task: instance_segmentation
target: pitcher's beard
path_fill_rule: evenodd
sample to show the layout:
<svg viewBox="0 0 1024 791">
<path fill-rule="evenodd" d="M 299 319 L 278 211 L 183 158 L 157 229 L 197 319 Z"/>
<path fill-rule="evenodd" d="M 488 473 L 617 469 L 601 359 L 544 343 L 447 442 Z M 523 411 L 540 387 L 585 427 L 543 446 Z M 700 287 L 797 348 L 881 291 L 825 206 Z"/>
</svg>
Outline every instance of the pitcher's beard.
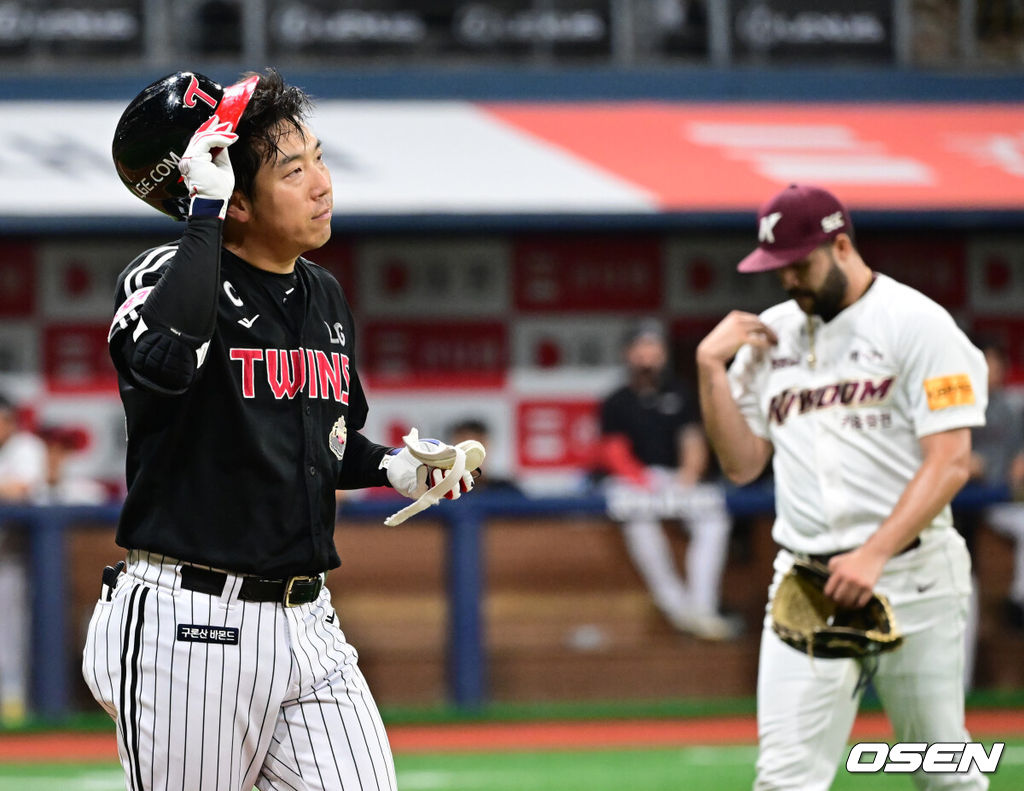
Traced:
<svg viewBox="0 0 1024 791">
<path fill-rule="evenodd" d="M 824 283 L 816 292 L 804 289 L 795 288 L 788 290 L 787 294 L 792 298 L 797 300 L 801 307 L 808 313 L 818 315 L 826 322 L 832 320 L 842 309 L 842 303 L 848 289 L 848 278 L 833 260 L 833 264 L 826 277 Z M 810 298 L 811 302 L 808 307 L 804 307 L 801 298 Z"/>
</svg>

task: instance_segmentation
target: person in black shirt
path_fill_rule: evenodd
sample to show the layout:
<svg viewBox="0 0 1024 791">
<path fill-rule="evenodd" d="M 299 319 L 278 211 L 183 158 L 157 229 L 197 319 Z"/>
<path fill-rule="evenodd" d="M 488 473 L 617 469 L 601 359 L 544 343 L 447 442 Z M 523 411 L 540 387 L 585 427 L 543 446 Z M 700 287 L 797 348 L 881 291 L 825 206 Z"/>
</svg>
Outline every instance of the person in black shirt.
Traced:
<svg viewBox="0 0 1024 791">
<path fill-rule="evenodd" d="M 223 90 L 203 76 L 180 72 L 152 85 L 127 108 L 115 138 L 115 158 L 126 184 L 138 195 L 173 216 L 176 206 L 165 162 L 176 162 L 188 191 L 187 220 L 181 239 L 141 253 L 118 278 L 109 346 L 119 377 L 128 435 L 126 498 L 116 538 L 127 551 L 126 566 L 108 568 L 87 636 L 82 670 L 93 695 L 116 721 L 119 751 L 130 789 L 306 789 L 313 791 L 396 788 L 392 756 L 379 714 L 323 584 L 325 573 L 340 564 L 334 542 L 335 490 L 388 485 L 417 498 L 443 474 L 409 452 L 375 444 L 360 433 L 369 410 L 357 371 L 353 315 L 335 278 L 301 255 L 324 244 L 331 234 L 332 184 L 319 141 L 307 125 L 309 98 L 271 69 Z M 150 123 L 147 114 L 189 112 L 206 104 L 207 121 L 184 136 L 185 150 L 161 152 L 141 177 L 129 173 L 130 154 L 160 141 L 161 123 Z M 472 475 L 464 473 L 451 497 L 472 487 Z M 423 439 L 418 450 L 436 449 L 440 442 Z"/>
<path fill-rule="evenodd" d="M 734 618 L 726 617 L 719 612 L 720 583 L 726 560 L 731 522 L 725 504 L 724 493 L 720 485 L 705 480 L 709 457 L 697 403 L 667 372 L 668 347 L 660 325 L 651 320 L 639 324 L 629 333 L 625 347 L 627 382 L 604 399 L 600 410 L 602 468 L 610 475 L 605 486 L 610 517 L 622 523 L 624 539 L 633 563 L 644 580 L 657 607 L 675 628 L 705 639 L 720 640 L 736 638 L 742 625 Z M 680 519 L 689 531 L 685 579 L 677 570 L 667 536 L 662 529 L 662 519 Z"/>
</svg>

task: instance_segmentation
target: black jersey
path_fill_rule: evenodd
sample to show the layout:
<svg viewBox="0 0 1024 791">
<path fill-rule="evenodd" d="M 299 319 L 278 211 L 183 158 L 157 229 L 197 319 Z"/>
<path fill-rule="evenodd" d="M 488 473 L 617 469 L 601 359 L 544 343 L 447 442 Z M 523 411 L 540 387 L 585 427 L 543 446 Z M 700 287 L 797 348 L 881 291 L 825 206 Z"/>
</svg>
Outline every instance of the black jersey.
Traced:
<svg viewBox="0 0 1024 791">
<path fill-rule="evenodd" d="M 633 453 L 639 461 L 648 466 L 660 466 L 675 468 L 681 465 L 679 436 L 682 429 L 687 425 L 701 422 L 695 399 L 689 398 L 677 381 L 663 380 L 655 392 L 642 395 L 625 385 L 609 395 L 601 405 L 601 432 L 605 435 L 621 434 L 627 437 L 632 445 Z"/>
<path fill-rule="evenodd" d="M 145 382 L 132 365 L 134 351 L 148 333 L 143 303 L 175 256 L 191 255 L 197 245 L 183 240 L 144 252 L 122 273 L 117 286 L 117 310 L 110 334 L 110 351 L 120 375 L 120 391 L 127 420 L 127 495 L 117 532 L 117 544 L 233 571 L 273 576 L 314 573 L 340 565 L 333 539 L 336 511 L 335 490 L 388 484 L 379 462 L 388 448 L 371 443 L 359 434 L 367 414 L 367 405 L 355 365 L 353 316 L 337 280 L 324 269 L 300 257 L 292 275 L 278 275 L 255 268 L 226 250 L 221 250 L 213 336 L 194 340 L 197 365 L 194 377 L 182 393 L 165 393 Z M 219 221 L 190 223 L 189 231 L 215 267 L 220 243 Z"/>
</svg>

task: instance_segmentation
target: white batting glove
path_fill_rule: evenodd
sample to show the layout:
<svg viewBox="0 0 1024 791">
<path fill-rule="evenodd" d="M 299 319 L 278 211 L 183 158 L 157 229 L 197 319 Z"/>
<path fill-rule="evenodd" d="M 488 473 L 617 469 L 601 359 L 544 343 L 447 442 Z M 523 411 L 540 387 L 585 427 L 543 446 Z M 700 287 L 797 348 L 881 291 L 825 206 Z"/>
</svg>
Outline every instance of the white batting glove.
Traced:
<svg viewBox="0 0 1024 791">
<path fill-rule="evenodd" d="M 221 220 L 225 216 L 228 202 L 234 189 L 235 180 L 227 149 L 239 136 L 231 131 L 231 122 L 220 122 L 216 113 L 202 125 L 192 137 L 178 164 L 191 198 L 189 216 L 218 216 Z"/>
<path fill-rule="evenodd" d="M 381 465 L 385 467 L 389 483 L 398 492 L 409 498 L 414 499 L 422 495 L 429 488 L 426 484 L 428 470 L 427 466 L 416 459 L 406 447 L 391 451 L 382 458 Z"/>
<path fill-rule="evenodd" d="M 392 451 L 384 457 L 381 463 L 386 469 L 389 482 L 394 489 L 410 499 L 416 499 L 422 496 L 431 488 L 439 484 L 444 477 L 447 468 L 432 466 L 416 458 L 407 446 Z M 424 454 L 445 456 L 445 450 L 455 451 L 452 446 L 435 439 L 420 438 L 413 444 Z M 461 477 L 458 486 L 443 495 L 450 500 L 458 499 L 462 493 L 472 490 L 473 486 L 472 470 L 467 470 Z"/>
</svg>

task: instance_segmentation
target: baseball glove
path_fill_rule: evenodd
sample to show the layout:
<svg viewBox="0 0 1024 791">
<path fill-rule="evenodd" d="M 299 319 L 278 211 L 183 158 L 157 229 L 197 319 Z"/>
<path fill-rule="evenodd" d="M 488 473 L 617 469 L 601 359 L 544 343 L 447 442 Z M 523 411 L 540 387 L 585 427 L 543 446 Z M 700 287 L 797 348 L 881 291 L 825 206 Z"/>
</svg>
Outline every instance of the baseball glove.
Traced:
<svg viewBox="0 0 1024 791">
<path fill-rule="evenodd" d="M 856 609 L 844 609 L 823 593 L 830 571 L 818 562 L 797 559 L 792 568 L 783 577 L 774 596 L 771 610 L 773 630 L 788 644 L 812 656 L 827 658 L 864 658 L 895 649 L 903 639 L 896 625 L 890 604 L 883 594 L 874 593 L 866 606 Z"/>
</svg>

